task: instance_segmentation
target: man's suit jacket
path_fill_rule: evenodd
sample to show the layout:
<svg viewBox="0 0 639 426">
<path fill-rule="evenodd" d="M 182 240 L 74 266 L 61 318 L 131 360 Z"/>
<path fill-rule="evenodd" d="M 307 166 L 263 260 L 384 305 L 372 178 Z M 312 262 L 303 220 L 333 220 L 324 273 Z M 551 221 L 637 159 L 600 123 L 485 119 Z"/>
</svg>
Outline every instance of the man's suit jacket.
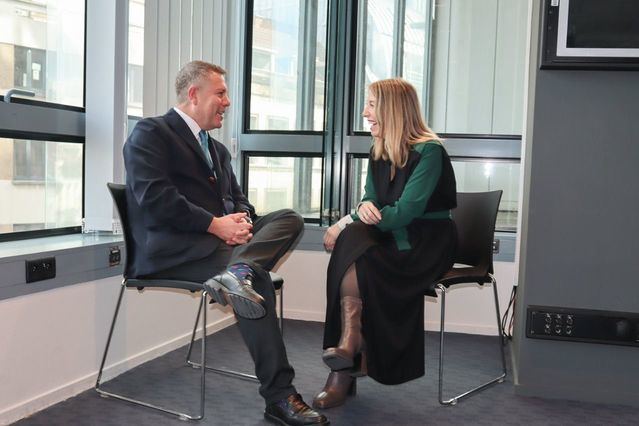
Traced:
<svg viewBox="0 0 639 426">
<path fill-rule="evenodd" d="M 133 253 L 128 253 L 129 258 L 127 276 L 136 277 L 157 272 L 170 267 L 209 256 L 222 241 L 207 231 L 213 217 L 224 215 L 224 199 L 231 203 L 235 212 L 246 211 L 254 217 L 254 209 L 242 192 L 231 166 L 231 156 L 225 146 L 212 138 L 208 140 L 216 174 L 209 167 L 198 141 L 186 123 L 172 108 L 164 116 L 144 119 L 138 122 L 124 146 L 124 160 L 127 173 L 126 188 L 129 222 L 131 228 Z"/>
</svg>

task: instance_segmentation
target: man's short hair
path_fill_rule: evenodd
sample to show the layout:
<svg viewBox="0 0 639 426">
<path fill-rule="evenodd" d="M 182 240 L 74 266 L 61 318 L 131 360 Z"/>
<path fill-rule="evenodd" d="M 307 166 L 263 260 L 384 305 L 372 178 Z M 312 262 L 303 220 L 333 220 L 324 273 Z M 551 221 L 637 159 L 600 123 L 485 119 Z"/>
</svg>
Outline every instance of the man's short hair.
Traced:
<svg viewBox="0 0 639 426">
<path fill-rule="evenodd" d="M 188 88 L 190 85 L 198 83 L 201 79 L 212 73 L 216 73 L 222 75 L 226 75 L 226 70 L 217 65 L 202 61 L 196 60 L 184 65 L 177 74 L 175 81 L 175 89 L 178 103 L 184 103 L 188 98 Z"/>
</svg>

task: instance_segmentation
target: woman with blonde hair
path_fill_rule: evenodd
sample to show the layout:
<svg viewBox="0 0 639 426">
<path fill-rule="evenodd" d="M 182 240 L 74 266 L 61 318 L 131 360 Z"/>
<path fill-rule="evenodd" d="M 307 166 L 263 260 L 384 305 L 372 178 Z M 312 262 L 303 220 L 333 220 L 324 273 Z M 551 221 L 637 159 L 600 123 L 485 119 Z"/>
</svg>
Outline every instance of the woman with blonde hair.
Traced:
<svg viewBox="0 0 639 426">
<path fill-rule="evenodd" d="M 451 162 L 437 135 L 428 127 L 421 116 L 418 98 L 414 87 L 404 80 L 395 78 L 375 82 L 370 85 L 367 100 L 362 115 L 369 121 L 373 144 L 370 153 L 364 195 L 354 214 L 346 216 L 328 229 L 324 237 L 324 246 L 332 253 L 327 272 L 327 304 L 323 360 L 332 369 L 325 386 L 312 402 L 316 408 L 329 408 L 343 404 L 347 396 L 355 393 L 356 377 L 366 374 L 382 384 L 399 384 L 424 375 L 424 293 L 452 266 L 456 243 L 456 230 L 449 211 L 456 206 L 456 184 Z"/>
</svg>

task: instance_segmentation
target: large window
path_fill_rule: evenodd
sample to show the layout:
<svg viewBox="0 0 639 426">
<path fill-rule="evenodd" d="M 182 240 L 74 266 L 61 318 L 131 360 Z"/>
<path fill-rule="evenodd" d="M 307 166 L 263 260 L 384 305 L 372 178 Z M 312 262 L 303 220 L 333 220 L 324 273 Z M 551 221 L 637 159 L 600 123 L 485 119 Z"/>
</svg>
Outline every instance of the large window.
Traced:
<svg viewBox="0 0 639 426">
<path fill-rule="evenodd" d="M 250 65 L 245 71 L 245 97 L 243 131 L 240 141 L 243 154 L 243 182 L 246 193 L 260 215 L 281 208 L 292 208 L 301 213 L 307 222 L 319 223 L 321 219 L 323 176 L 322 153 L 322 133 L 324 129 L 327 20 L 327 0 L 257 0 L 247 2 L 249 13 L 245 20 L 249 36 L 246 41 L 246 60 Z"/>
<path fill-rule="evenodd" d="M 247 183 L 249 201 L 255 206 L 258 216 L 283 208 L 293 208 L 310 222 L 319 222 L 320 217 L 321 183 L 321 158 L 317 157 L 254 156 L 247 154 L 248 163 L 247 168 L 248 172 Z"/>
<path fill-rule="evenodd" d="M 250 19 L 250 26 L 252 33 L 250 49 L 250 93 L 248 113 L 251 119 L 247 121 L 248 130 L 267 131 L 319 131 L 323 129 L 326 20 L 326 0 L 256 0 L 251 3 L 253 13 Z"/>
<path fill-rule="evenodd" d="M 0 94 L 4 99 L 9 90 L 17 89 L 34 95 L 23 100 L 13 96 L 10 103 L 3 103 L 0 120 L 0 241 L 7 240 L 80 231 L 83 217 L 84 103 L 85 0 L 0 0 Z"/>
<path fill-rule="evenodd" d="M 3 206 L 0 210 L 0 235 L 26 231 L 55 229 L 81 226 L 82 217 L 82 182 L 83 143 L 76 143 L 0 138 L 0 196 Z"/>
<path fill-rule="evenodd" d="M 516 231 L 526 46 L 527 0 L 357 0 L 352 2 L 284 1 L 253 0 L 248 3 L 246 61 L 252 65 L 246 72 L 244 117 L 240 148 L 245 158 L 243 165 L 248 181 L 247 189 L 257 203 L 269 194 L 276 206 L 297 207 L 293 191 L 303 194 L 320 192 L 320 223 L 327 224 L 351 210 L 361 198 L 366 175 L 366 158 L 372 142 L 361 113 L 368 86 L 376 80 L 400 76 L 412 83 L 417 90 L 423 114 L 430 126 L 441 135 L 454 162 L 459 191 L 468 192 L 500 189 L 504 190 L 497 227 L 505 231 Z M 288 195 L 284 196 L 274 177 L 261 177 L 255 157 L 284 156 L 293 161 L 292 152 L 302 152 L 322 158 L 321 167 L 281 168 L 276 173 L 287 173 Z M 318 103 L 318 90 L 325 87 L 325 94 Z M 327 70 L 325 79 L 318 72 L 319 66 Z"/>
<path fill-rule="evenodd" d="M 79 107 L 84 107 L 84 33 L 85 5 L 84 0 L 44 0 L 34 1 L 0 0 L 0 69 L 0 96 L 13 88 L 25 90 L 34 93 L 34 100 Z"/>
<path fill-rule="evenodd" d="M 429 97 L 430 107 L 428 116 L 431 127 L 437 132 L 451 134 L 520 135 L 522 127 L 527 17 L 527 0 L 436 0 L 435 5 L 435 19 L 433 23 L 433 53 L 431 87 Z"/>
<path fill-rule="evenodd" d="M 144 54 L 144 24 L 145 0 L 129 0 L 129 5 L 128 46 L 127 90 L 127 114 L 130 116 L 139 117 L 143 117 L 143 76 Z"/>
</svg>

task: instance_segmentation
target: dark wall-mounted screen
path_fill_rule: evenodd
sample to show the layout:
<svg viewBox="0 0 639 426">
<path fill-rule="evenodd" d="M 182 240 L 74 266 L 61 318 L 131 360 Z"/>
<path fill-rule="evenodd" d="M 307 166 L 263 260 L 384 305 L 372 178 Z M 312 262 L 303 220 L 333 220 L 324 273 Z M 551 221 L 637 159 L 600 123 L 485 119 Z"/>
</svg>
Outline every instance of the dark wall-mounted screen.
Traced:
<svg viewBox="0 0 639 426">
<path fill-rule="evenodd" d="M 556 68 L 639 69 L 639 0 L 545 0 L 544 11 L 542 58 L 542 68 Z"/>
</svg>

